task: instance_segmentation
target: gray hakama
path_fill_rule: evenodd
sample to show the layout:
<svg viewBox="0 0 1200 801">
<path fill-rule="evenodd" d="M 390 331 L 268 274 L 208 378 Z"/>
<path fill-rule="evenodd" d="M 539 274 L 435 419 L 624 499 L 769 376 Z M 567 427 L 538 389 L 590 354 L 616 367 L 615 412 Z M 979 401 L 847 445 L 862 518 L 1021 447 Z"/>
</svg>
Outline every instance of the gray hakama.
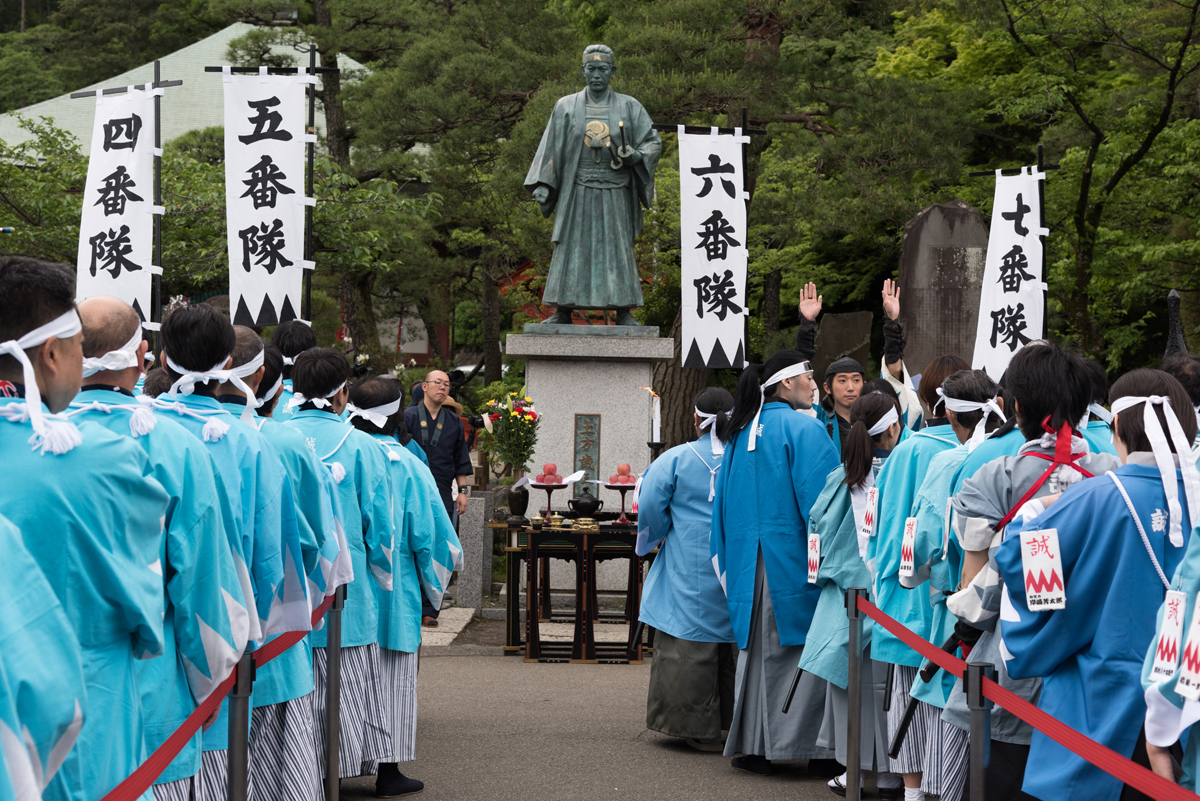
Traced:
<svg viewBox="0 0 1200 801">
<path fill-rule="evenodd" d="M 378 648 L 377 643 L 341 648 L 340 734 L 339 751 L 339 779 L 370 774 L 377 762 L 386 759 L 392 753 L 392 743 L 383 705 Z M 313 649 L 314 691 L 310 696 L 315 724 L 314 729 L 321 775 L 325 776 L 326 698 L 326 648 L 317 646 Z"/>
<path fill-rule="evenodd" d="M 803 673 L 788 714 L 784 716 L 782 709 L 804 647 L 780 645 L 761 549 L 757 559 L 753 607 L 747 649 L 739 651 L 735 681 L 735 699 L 733 716 L 724 753 L 727 757 L 740 754 L 763 756 L 770 760 L 827 759 L 835 757 L 833 749 L 818 747 L 816 740 L 823 719 L 827 681 L 807 672 Z"/>
<path fill-rule="evenodd" d="M 869 659 L 869 646 L 863 660 L 863 674 L 860 740 L 860 766 L 863 771 L 890 772 L 889 760 L 887 755 L 888 741 L 887 713 L 884 708 L 887 674 L 890 665 Z M 846 765 L 847 755 L 848 691 L 828 682 L 823 721 L 816 743 L 821 747 L 834 748 L 838 762 Z"/>
<path fill-rule="evenodd" d="M 736 644 L 693 641 L 674 637 L 656 629 L 647 703 L 646 724 L 649 729 L 674 737 L 702 739 L 720 738 L 722 732 L 730 728 L 734 703 L 734 681 L 737 663 Z"/>
<path fill-rule="evenodd" d="M 192 790 L 199 801 L 228 801 L 228 750 L 203 751 L 201 771 L 197 774 Z M 252 776 L 248 776 L 248 795 L 254 791 Z M 177 792 L 187 787 L 181 786 L 176 788 Z M 177 781 L 171 785 L 180 785 Z M 182 796 L 172 796 L 177 799 Z"/>
</svg>

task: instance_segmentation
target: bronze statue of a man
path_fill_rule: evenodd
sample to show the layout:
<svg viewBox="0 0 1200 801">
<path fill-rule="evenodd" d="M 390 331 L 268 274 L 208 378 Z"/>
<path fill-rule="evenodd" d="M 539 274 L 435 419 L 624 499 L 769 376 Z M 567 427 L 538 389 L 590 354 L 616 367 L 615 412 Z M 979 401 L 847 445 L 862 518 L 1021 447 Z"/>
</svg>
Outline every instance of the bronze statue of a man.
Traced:
<svg viewBox="0 0 1200 801">
<path fill-rule="evenodd" d="M 598 44 L 588 46 L 583 53 L 583 74 L 587 85 L 584 91 L 558 99 L 524 184 L 547 217 L 557 209 L 552 236 L 554 247 L 542 302 L 558 307 L 546 324 L 571 324 L 571 309 L 615 309 L 618 325 L 637 325 L 629 309 L 642 306 L 642 294 L 632 244 L 643 228 L 642 206 L 649 208 L 654 198 L 654 173 L 662 144 L 645 109 L 632 97 L 611 91 L 609 84 L 616 70 L 612 49 Z"/>
</svg>

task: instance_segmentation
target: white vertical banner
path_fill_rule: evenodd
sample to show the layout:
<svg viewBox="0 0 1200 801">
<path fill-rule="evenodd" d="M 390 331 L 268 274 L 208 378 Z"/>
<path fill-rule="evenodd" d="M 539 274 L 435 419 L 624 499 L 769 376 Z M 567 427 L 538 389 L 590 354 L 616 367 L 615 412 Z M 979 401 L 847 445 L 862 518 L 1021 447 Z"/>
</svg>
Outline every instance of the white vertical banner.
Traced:
<svg viewBox="0 0 1200 801">
<path fill-rule="evenodd" d="M 1019 175 L 1003 176 L 997 169 L 995 192 L 980 304 L 973 361 L 973 369 L 983 369 L 996 381 L 1002 376 L 1015 352 L 1029 342 L 1044 337 L 1044 302 L 1046 286 L 1043 280 L 1043 237 L 1048 234 L 1041 218 L 1042 211 L 1039 199 L 1039 184 L 1046 176 L 1027 165 Z"/>
<path fill-rule="evenodd" d="M 304 258 L 305 234 L 305 206 L 315 202 L 305 196 L 306 142 L 316 140 L 305 132 L 307 75 L 268 75 L 265 67 L 256 75 L 234 75 L 227 66 L 223 72 L 226 200 L 231 312 L 235 325 L 268 326 L 300 317 L 304 269 L 313 267 Z"/>
<path fill-rule="evenodd" d="M 700 368 L 744 367 L 745 355 L 746 282 L 748 257 L 747 240 L 747 194 L 744 190 L 743 145 L 750 140 L 737 129 L 733 135 L 719 135 L 714 127 L 710 134 L 689 134 L 679 125 L 681 204 L 681 229 L 682 349 L 685 367 Z"/>
<path fill-rule="evenodd" d="M 115 297 L 133 306 L 144 322 L 151 319 L 152 274 L 161 272 L 161 267 L 153 264 L 153 214 L 163 214 L 162 207 L 154 207 L 154 95 L 162 93 L 162 89 L 140 90 L 130 86 L 125 93 L 106 95 L 97 90 L 95 118 L 83 202 L 77 260 L 77 301 L 98 295 Z"/>
</svg>

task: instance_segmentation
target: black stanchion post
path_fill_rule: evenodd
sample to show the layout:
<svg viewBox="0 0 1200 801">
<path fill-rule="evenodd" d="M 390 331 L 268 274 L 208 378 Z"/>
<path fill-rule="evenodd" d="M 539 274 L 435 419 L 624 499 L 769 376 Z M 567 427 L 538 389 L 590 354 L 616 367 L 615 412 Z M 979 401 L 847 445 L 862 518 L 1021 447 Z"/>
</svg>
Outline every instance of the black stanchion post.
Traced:
<svg viewBox="0 0 1200 801">
<path fill-rule="evenodd" d="M 986 801 L 985 771 L 990 749 L 990 713 L 992 702 L 983 696 L 983 678 L 994 679 L 994 666 L 988 663 L 968 663 L 964 684 L 970 716 L 969 775 L 970 801 Z"/>
<path fill-rule="evenodd" d="M 250 699 L 254 674 L 254 666 L 252 653 L 244 653 L 237 666 L 237 679 L 230 694 L 229 711 L 227 801 L 248 801 L 248 736 L 250 724 Z"/>
<path fill-rule="evenodd" d="M 866 597 L 867 591 L 862 588 L 848 588 L 845 595 L 845 603 L 849 625 L 848 656 L 846 771 L 846 798 L 850 801 L 861 801 L 861 773 L 862 683 L 862 613 L 858 606 L 859 597 Z"/>
<path fill-rule="evenodd" d="M 344 584 L 336 590 L 333 603 L 326 616 L 327 638 L 326 653 L 327 657 L 326 674 L 326 754 L 325 795 L 326 801 L 339 801 L 340 793 L 339 789 L 340 705 L 341 613 L 344 607 L 346 588 Z"/>
</svg>

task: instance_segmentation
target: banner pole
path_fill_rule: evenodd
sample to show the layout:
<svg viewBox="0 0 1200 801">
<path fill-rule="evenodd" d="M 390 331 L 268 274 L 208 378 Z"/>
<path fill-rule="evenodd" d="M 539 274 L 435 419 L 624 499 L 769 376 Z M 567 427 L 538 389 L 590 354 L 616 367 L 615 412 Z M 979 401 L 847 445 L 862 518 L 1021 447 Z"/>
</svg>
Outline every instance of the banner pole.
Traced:
<svg viewBox="0 0 1200 801">
<path fill-rule="evenodd" d="M 985 677 L 990 679 L 994 677 L 994 666 L 988 663 L 968 663 L 964 682 L 970 718 L 969 753 L 969 765 L 968 778 L 970 794 L 970 801 L 986 801 L 985 770 L 990 748 L 990 713 L 992 702 L 983 696 L 983 681 Z"/>
<path fill-rule="evenodd" d="M 309 261 L 313 261 L 313 206 L 305 205 L 305 241 L 304 258 Z M 301 318 L 310 321 L 312 312 L 311 299 L 312 270 L 303 270 L 303 293 Z M 314 171 L 314 142 L 307 142 L 307 158 L 306 197 L 313 197 Z M 315 83 L 310 83 L 306 86 L 308 93 L 308 112 L 307 133 L 315 136 Z M 316 44 L 310 44 L 309 57 L 309 75 L 315 79 L 316 71 Z"/>
<path fill-rule="evenodd" d="M 1037 150 L 1037 170 L 1043 177 L 1038 180 L 1039 225 L 1044 228 L 1046 223 L 1045 215 L 1044 176 L 1044 146 L 1038 143 Z M 1041 243 L 1041 262 L 1040 279 L 1043 283 L 1048 285 L 1046 244 L 1048 237 L 1039 234 L 1039 239 Z M 1048 335 L 1048 287 L 1043 292 L 1043 324 L 1041 334 L 1041 339 L 1046 339 Z"/>
<path fill-rule="evenodd" d="M 161 171 L 162 158 L 159 154 L 161 147 L 161 96 L 156 93 L 153 99 L 154 105 L 154 206 L 162 206 Z M 150 322 L 162 323 L 161 275 L 155 273 L 152 277 L 152 290 Z M 152 213 L 153 229 L 153 264 L 162 267 L 162 215 Z M 155 59 L 153 89 L 159 89 L 161 85 L 160 61 Z M 152 342 L 153 348 L 152 352 L 156 357 L 160 349 L 160 338 L 158 332 L 154 330 Z"/>
<path fill-rule="evenodd" d="M 243 654 L 237 667 L 237 679 L 230 694 L 229 713 L 227 797 L 228 801 L 248 801 L 248 737 L 250 722 L 250 699 L 254 674 L 253 655 L 248 652 Z"/>
<path fill-rule="evenodd" d="M 339 762 L 340 732 L 340 671 L 341 649 L 341 613 L 344 606 L 346 586 L 342 585 L 336 589 L 334 602 L 327 615 L 326 622 L 327 630 L 326 663 L 326 722 L 325 797 L 326 801 L 340 801 L 339 783 L 340 769 Z"/>
<path fill-rule="evenodd" d="M 846 589 L 845 604 L 849 625 L 848 654 L 846 769 L 846 801 L 861 801 L 861 758 L 863 665 L 861 639 L 863 622 L 863 615 L 858 606 L 858 599 L 866 594 L 866 590 L 861 588 Z"/>
</svg>

